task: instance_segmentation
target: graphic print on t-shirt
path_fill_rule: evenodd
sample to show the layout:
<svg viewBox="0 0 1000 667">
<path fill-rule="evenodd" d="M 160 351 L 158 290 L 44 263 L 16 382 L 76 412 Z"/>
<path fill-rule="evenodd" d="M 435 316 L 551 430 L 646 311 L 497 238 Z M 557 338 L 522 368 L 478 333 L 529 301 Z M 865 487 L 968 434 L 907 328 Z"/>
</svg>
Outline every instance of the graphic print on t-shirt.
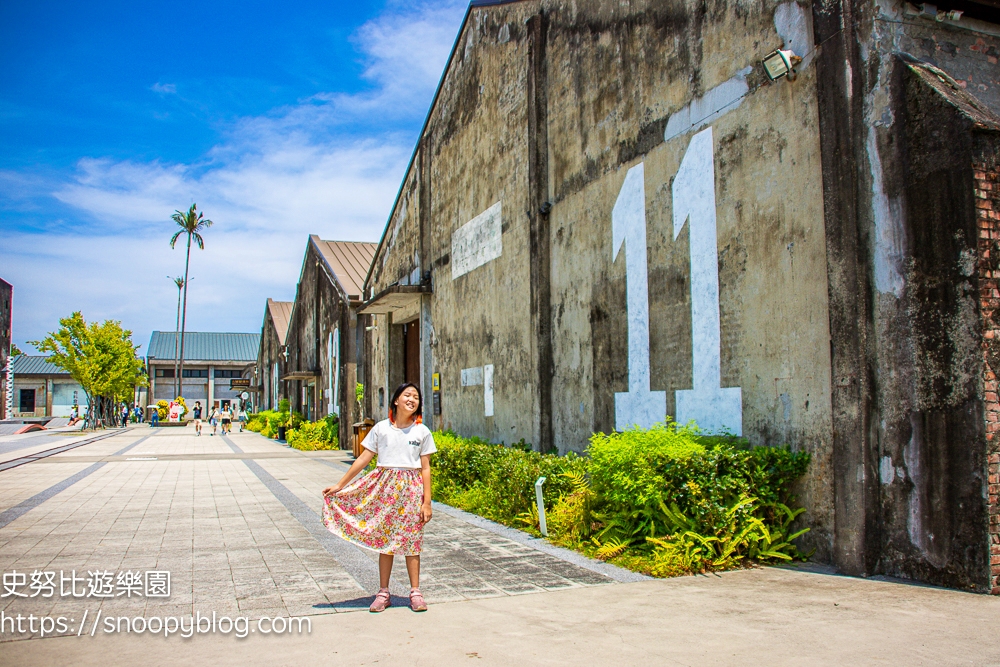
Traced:
<svg viewBox="0 0 1000 667">
<path fill-rule="evenodd" d="M 402 429 L 393 425 L 386 419 L 375 425 L 363 441 L 362 446 L 376 454 L 378 458 L 377 467 L 420 469 L 421 465 L 421 456 L 434 453 L 436 449 L 432 434 L 424 424 L 413 424 Z"/>
</svg>

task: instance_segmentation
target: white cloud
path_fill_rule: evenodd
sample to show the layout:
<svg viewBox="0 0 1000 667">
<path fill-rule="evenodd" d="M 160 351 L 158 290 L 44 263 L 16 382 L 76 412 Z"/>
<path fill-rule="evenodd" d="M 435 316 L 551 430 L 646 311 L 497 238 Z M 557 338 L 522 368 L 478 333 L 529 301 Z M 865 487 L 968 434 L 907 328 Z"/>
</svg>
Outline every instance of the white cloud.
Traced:
<svg viewBox="0 0 1000 667">
<path fill-rule="evenodd" d="M 436 87 L 457 34 L 467 3 L 453 1 L 435 5 L 425 4 L 397 13 L 389 13 L 364 25 L 359 31 L 356 39 L 360 49 L 370 57 L 364 73 L 364 77 L 377 84 L 377 91 L 372 95 L 338 99 L 347 108 L 370 107 L 393 108 L 411 103 Z M 422 116 L 429 101 L 429 97 L 418 111 Z"/>
<path fill-rule="evenodd" d="M 155 92 L 163 94 L 177 94 L 176 84 L 162 84 L 158 82 L 152 85 L 150 89 Z"/>
<path fill-rule="evenodd" d="M 15 341 L 41 337 L 73 310 L 82 310 L 88 319 L 119 319 L 135 332 L 135 342 L 146 345 L 151 330 L 174 327 L 177 290 L 165 276 L 183 274 L 183 239 L 172 252 L 167 242 L 176 228 L 169 215 L 195 202 L 216 224 L 205 232 L 205 251 L 193 251 L 187 330 L 258 331 L 266 297 L 292 299 L 309 233 L 330 239 L 378 241 L 416 138 L 385 129 L 401 117 L 424 117 L 466 6 L 452 1 L 443 4 L 399 5 L 359 29 L 354 41 L 366 60 L 365 76 L 374 89 L 358 94 L 322 93 L 264 116 L 239 119 L 201 160 L 188 164 L 84 158 L 78 161 L 75 175 L 50 191 L 57 201 L 78 212 L 81 222 L 68 228 L 53 221 L 48 234 L 6 233 L 0 240 L 4 277 L 15 285 Z M 0 174 L 0 192 L 21 185 L 18 174 Z M 153 91 L 175 94 L 176 85 L 155 83 Z"/>
</svg>

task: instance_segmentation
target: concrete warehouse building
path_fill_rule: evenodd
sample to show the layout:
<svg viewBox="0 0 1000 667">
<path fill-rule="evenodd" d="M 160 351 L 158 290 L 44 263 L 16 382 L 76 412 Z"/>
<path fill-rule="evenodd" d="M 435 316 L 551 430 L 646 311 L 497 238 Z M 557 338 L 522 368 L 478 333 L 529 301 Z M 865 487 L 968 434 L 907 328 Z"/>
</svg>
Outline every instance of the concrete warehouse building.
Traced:
<svg viewBox="0 0 1000 667">
<path fill-rule="evenodd" d="M 364 381 L 362 360 L 364 324 L 358 321 L 357 310 L 361 303 L 362 286 L 376 247 L 376 243 L 329 241 L 312 234 L 308 240 L 295 299 L 288 314 L 287 332 L 280 360 L 273 357 L 276 347 L 267 333 L 270 315 L 276 333 L 282 316 L 278 302 L 269 301 L 263 329 L 259 368 L 281 368 L 281 375 L 265 373 L 265 381 L 280 381 L 278 395 L 289 398 L 291 409 L 300 412 L 307 420 L 315 421 L 329 414 L 338 414 L 340 421 L 340 442 L 349 444 L 352 424 L 359 419 L 355 387 Z"/>
<path fill-rule="evenodd" d="M 489 1 L 470 5 L 365 282 L 367 412 L 384 418 L 388 395 L 401 379 L 417 379 L 427 395 L 424 418 L 431 426 L 510 443 L 523 438 L 543 450 L 582 450 L 593 432 L 649 425 L 669 418 L 744 435 L 754 444 L 789 445 L 813 455 L 799 494 L 810 528 L 803 545 L 847 573 L 892 575 L 972 590 L 1000 592 L 1000 503 L 997 389 L 997 241 L 1000 237 L 999 13 L 992 2 L 918 7 L 901 2 L 599 2 L 592 0 Z"/>
<path fill-rule="evenodd" d="M 237 399 L 242 392 L 250 390 L 257 382 L 253 375 L 259 344 L 259 333 L 246 333 L 186 332 L 184 336 L 184 364 L 180 394 L 185 398 L 189 408 L 193 408 L 195 401 L 200 401 L 204 407 L 220 407 Z M 147 351 L 147 367 L 150 383 L 149 392 L 150 402 L 175 398 L 176 332 L 153 331 Z"/>
<path fill-rule="evenodd" d="M 277 301 L 267 298 L 258 352 L 257 369 L 260 385 L 256 388 L 260 395 L 259 409 L 277 410 L 280 399 L 288 396 L 280 379 L 284 374 L 284 368 L 287 361 L 287 349 L 286 344 L 289 321 L 293 302 Z"/>
</svg>

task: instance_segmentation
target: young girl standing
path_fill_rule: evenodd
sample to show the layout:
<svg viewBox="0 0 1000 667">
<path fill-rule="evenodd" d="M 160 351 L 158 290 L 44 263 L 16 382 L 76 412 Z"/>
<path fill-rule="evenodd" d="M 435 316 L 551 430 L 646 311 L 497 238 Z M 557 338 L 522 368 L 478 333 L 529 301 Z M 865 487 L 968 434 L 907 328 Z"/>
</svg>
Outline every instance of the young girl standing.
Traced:
<svg viewBox="0 0 1000 667">
<path fill-rule="evenodd" d="M 425 611 L 427 606 L 419 589 L 419 569 L 424 525 L 432 518 L 430 456 L 436 449 L 431 432 L 421 422 L 422 399 L 419 388 L 411 383 L 404 383 L 395 390 L 389 405 L 389 418 L 376 424 L 362 442 L 364 450 L 341 480 L 335 485 L 324 489 L 324 523 L 331 532 L 343 538 L 379 552 L 380 588 L 370 608 L 370 612 L 382 612 L 390 605 L 389 581 L 395 554 L 404 554 L 411 587 L 410 604 L 412 611 Z M 377 456 L 377 468 L 353 484 L 347 484 Z"/>
</svg>

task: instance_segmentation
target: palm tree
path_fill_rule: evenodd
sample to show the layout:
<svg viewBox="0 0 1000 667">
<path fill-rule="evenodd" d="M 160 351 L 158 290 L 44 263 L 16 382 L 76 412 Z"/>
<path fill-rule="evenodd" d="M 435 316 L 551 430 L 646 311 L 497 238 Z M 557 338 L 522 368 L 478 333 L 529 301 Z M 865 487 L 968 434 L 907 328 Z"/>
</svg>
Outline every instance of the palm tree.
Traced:
<svg viewBox="0 0 1000 667">
<path fill-rule="evenodd" d="M 211 220 L 204 218 L 204 214 L 197 212 L 194 202 L 186 213 L 182 213 L 178 210 L 171 217 L 180 228 L 173 236 L 170 242 L 171 248 L 174 248 L 177 240 L 182 234 L 187 234 L 187 245 L 183 292 L 183 299 L 180 340 L 179 372 L 174 375 L 183 375 L 184 350 L 184 335 L 186 327 L 186 299 L 187 295 L 190 254 L 192 239 L 197 243 L 199 249 L 204 249 L 204 244 L 201 232 L 214 224 Z"/>
<path fill-rule="evenodd" d="M 176 277 L 172 278 L 168 276 L 176 285 L 178 289 L 177 320 L 175 331 L 174 388 L 173 397 L 178 396 L 180 391 L 178 362 L 179 360 L 179 354 L 178 350 L 179 346 L 181 311 L 181 292 L 186 282 L 183 277 Z"/>
</svg>

